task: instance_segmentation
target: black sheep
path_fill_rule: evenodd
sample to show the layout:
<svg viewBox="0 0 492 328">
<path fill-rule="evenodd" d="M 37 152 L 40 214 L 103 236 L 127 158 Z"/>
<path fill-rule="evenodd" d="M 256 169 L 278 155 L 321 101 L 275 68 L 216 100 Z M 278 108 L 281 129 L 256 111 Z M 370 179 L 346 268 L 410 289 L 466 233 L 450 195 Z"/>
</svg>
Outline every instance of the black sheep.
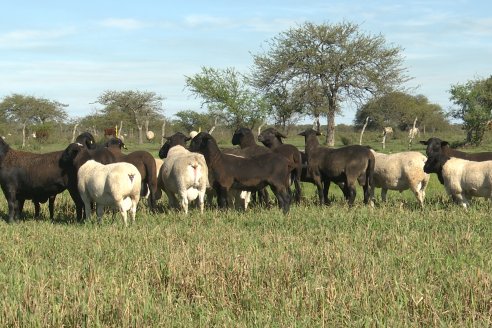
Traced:
<svg viewBox="0 0 492 328">
<path fill-rule="evenodd" d="M 8 222 L 11 223 L 22 214 L 24 202 L 28 199 L 33 201 L 35 205 L 35 217 L 39 216 L 39 203 L 43 203 L 49 200 L 49 205 L 50 219 L 53 220 L 54 216 L 54 204 L 55 196 L 65 190 L 68 184 L 68 175 L 60 163 L 63 151 L 59 151 L 42 154 L 33 153 L 11 149 L 9 145 L 0 137 L 0 184 L 8 204 Z"/>
<path fill-rule="evenodd" d="M 426 153 L 428 157 L 433 156 L 443 155 L 449 157 L 454 157 L 474 161 L 483 161 L 492 160 L 492 152 L 486 152 L 468 153 L 456 150 L 450 147 L 448 142 L 435 137 L 431 137 L 426 141 L 420 141 L 421 144 L 426 145 Z"/>
<path fill-rule="evenodd" d="M 233 189 L 251 191 L 257 191 L 269 185 L 277 198 L 279 206 L 285 214 L 289 211 L 290 205 L 290 196 L 288 191 L 289 185 L 289 164 L 286 158 L 272 152 L 249 158 L 240 157 L 222 153 L 218 147 L 214 138 L 209 134 L 205 132 L 201 132 L 191 140 L 190 151 L 199 152 L 203 154 L 206 160 L 209 171 L 213 173 L 214 179 L 213 186 L 218 197 L 218 203 L 219 207 L 223 208 L 227 206 L 227 194 L 229 189 Z"/>
<path fill-rule="evenodd" d="M 302 159 L 301 154 L 297 147 L 293 145 L 289 144 L 284 144 L 282 139 L 287 137 L 281 133 L 273 128 L 267 128 L 261 132 L 258 136 L 258 141 L 262 142 L 269 149 L 274 152 L 284 156 L 292 163 L 291 179 L 294 183 L 295 189 L 295 198 L 296 202 L 300 202 L 302 193 L 301 185 L 300 183 L 302 172 Z"/>
<path fill-rule="evenodd" d="M 320 146 L 317 137 L 320 133 L 312 129 L 308 129 L 298 134 L 305 137 L 305 150 L 307 157 L 308 172 L 310 177 L 312 177 L 317 187 L 320 204 L 326 203 L 330 183 L 334 182 L 342 186 L 344 195 L 350 205 L 352 205 L 356 196 L 356 182 L 362 185 L 364 190 L 364 203 L 368 203 L 371 201 L 373 189 L 373 179 L 375 160 L 374 155 L 368 147 L 357 145 L 347 146 L 335 149 Z"/>
</svg>

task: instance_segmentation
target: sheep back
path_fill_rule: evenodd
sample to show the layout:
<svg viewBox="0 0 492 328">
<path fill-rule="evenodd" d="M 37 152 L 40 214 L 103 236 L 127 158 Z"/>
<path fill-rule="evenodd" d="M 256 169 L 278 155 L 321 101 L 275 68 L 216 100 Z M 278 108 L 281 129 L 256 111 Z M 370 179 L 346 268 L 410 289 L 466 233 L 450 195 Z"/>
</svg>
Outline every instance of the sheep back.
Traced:
<svg viewBox="0 0 492 328">
<path fill-rule="evenodd" d="M 429 175 L 424 172 L 423 168 L 427 158 L 425 155 L 415 151 L 409 151 L 392 154 L 386 154 L 373 151 L 375 157 L 374 180 L 374 187 L 383 188 L 400 191 L 415 187 L 420 183 L 427 183 L 429 179 Z"/>
<path fill-rule="evenodd" d="M 99 205 L 110 206 L 115 206 L 129 196 L 139 196 L 141 187 L 141 176 L 138 170 L 133 164 L 122 162 L 104 165 L 92 160 L 90 160 L 81 166 L 78 172 L 78 188 L 82 198 L 90 199 Z"/>
</svg>

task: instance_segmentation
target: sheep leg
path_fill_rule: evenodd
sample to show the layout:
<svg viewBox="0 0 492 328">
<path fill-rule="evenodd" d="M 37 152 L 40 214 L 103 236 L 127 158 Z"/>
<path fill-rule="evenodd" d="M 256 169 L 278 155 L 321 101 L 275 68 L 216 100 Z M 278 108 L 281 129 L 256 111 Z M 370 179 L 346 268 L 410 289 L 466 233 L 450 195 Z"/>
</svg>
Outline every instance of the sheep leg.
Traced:
<svg viewBox="0 0 492 328">
<path fill-rule="evenodd" d="M 129 226 L 128 225 L 127 218 L 127 212 L 124 208 L 120 206 L 120 212 L 122 216 L 125 227 Z"/>
<path fill-rule="evenodd" d="M 186 215 L 188 212 L 188 202 L 187 191 L 185 190 L 181 190 L 180 194 L 181 200 L 180 204 L 182 209 L 183 209 Z"/>
<path fill-rule="evenodd" d="M 9 211 L 8 223 L 13 223 L 15 218 L 17 203 L 13 194 L 8 194 L 6 198 L 7 198 L 8 207 Z"/>
<path fill-rule="evenodd" d="M 387 188 L 382 188 L 381 193 L 381 200 L 384 202 L 386 202 L 387 198 L 387 194 L 388 190 Z"/>
<path fill-rule="evenodd" d="M 294 193 L 295 201 L 296 203 L 300 203 L 302 194 L 302 191 L 300 181 L 298 176 L 297 175 L 294 177 L 295 195 Z"/>
<path fill-rule="evenodd" d="M 96 203 L 96 214 L 98 219 L 98 223 L 101 224 L 102 222 L 102 217 L 104 213 L 104 206 L 100 205 Z M 124 216 L 126 217 L 126 216 L 126 211 Z M 87 205 L 86 207 L 86 212 L 87 210 Z M 126 218 L 125 217 L 125 222 L 126 220 Z M 90 208 L 90 205 L 89 206 Z M 88 218 L 89 220 L 89 217 Z"/>
<path fill-rule="evenodd" d="M 206 191 L 204 190 L 200 192 L 198 198 L 199 206 L 201 214 L 203 214 L 204 210 L 205 195 Z"/>
<path fill-rule="evenodd" d="M 49 197 L 49 202 L 48 207 L 49 205 L 50 220 L 53 221 L 54 221 L 54 204 L 56 196 L 53 196 Z"/>
<path fill-rule="evenodd" d="M 349 206 L 352 206 L 355 200 L 356 194 L 355 185 L 352 183 L 347 182 L 345 185 L 344 189 L 344 193 L 345 197 L 348 201 Z"/>
<path fill-rule="evenodd" d="M 35 212 L 34 216 L 37 220 L 40 216 L 40 203 L 38 202 L 33 200 L 34 208 L 35 208 Z M 19 204 L 20 212 L 22 212 L 23 208 L 24 203 L 23 205 Z"/>
<path fill-rule="evenodd" d="M 332 181 L 326 180 L 325 180 L 323 184 L 323 191 L 324 203 L 328 205 L 329 203 L 329 201 L 328 194 L 331 182 Z"/>
<path fill-rule="evenodd" d="M 227 199 L 227 189 L 221 186 L 218 186 L 216 189 L 217 196 L 217 200 L 219 208 L 223 208 L 227 207 L 228 204 Z"/>
</svg>

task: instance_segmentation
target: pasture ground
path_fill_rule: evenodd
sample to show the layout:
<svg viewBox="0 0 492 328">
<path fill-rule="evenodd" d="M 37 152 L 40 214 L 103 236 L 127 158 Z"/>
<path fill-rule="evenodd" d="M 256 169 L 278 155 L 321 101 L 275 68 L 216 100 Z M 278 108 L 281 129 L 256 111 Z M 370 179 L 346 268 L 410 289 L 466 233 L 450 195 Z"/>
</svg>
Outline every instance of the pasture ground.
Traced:
<svg viewBox="0 0 492 328">
<path fill-rule="evenodd" d="M 476 199 L 467 212 L 451 203 L 436 178 L 432 175 L 424 209 L 420 209 L 412 193 L 389 192 L 387 204 L 377 203 L 375 209 L 362 205 L 360 187 L 354 208 L 346 206 L 337 187 L 330 189 L 331 206 L 317 206 L 314 187 L 304 183 L 304 199 L 301 206 L 293 205 L 289 214 L 285 216 L 277 209 L 253 208 L 247 212 L 207 210 L 203 217 L 195 209 L 187 216 L 167 209 L 166 202 L 160 201 L 161 212 L 151 214 L 144 203 L 139 204 L 136 222 L 125 228 L 120 217 L 106 214 L 101 225 L 94 220 L 81 224 L 74 222 L 75 212 L 67 192 L 57 197 L 55 223 L 49 223 L 47 205 L 43 205 L 42 220 L 32 220 L 34 209 L 30 202 L 26 203 L 26 219 L 10 225 L 0 221 L 0 327 L 87 326 L 141 327 L 148 326 L 203 327 L 215 326 L 240 327 L 441 326 L 492 326 L 492 229 L 490 215 L 492 207 L 489 201 Z M 388 152 L 407 149 L 403 137 L 399 143 L 388 143 Z M 0 194 L 0 214 L 4 220 L 7 216 L 6 200 Z M 156 145 L 147 145 L 152 154 L 157 155 Z M 367 138 L 378 148 L 376 136 Z M 55 146 L 42 152 L 64 148 Z"/>
<path fill-rule="evenodd" d="M 425 209 L 419 209 L 411 192 L 388 192 L 388 204 L 378 204 L 372 209 L 361 204 L 360 188 L 356 206 L 350 208 L 344 204 L 339 191 L 333 188 L 332 205 L 320 207 L 314 204 L 315 189 L 304 183 L 306 198 L 301 206 L 293 205 L 290 214 L 285 216 L 277 209 L 253 208 L 247 212 L 207 210 L 203 217 L 194 209 L 188 216 L 164 209 L 162 213 L 150 214 L 145 204 L 140 203 L 136 223 L 125 228 L 120 217 L 106 214 L 101 225 L 94 221 L 79 224 L 71 221 L 75 215 L 67 192 L 57 199 L 56 223 L 50 223 L 45 204 L 42 220 L 27 219 L 11 225 L 0 223 L 0 273 L 1 299 L 0 326 L 24 327 L 29 326 L 115 326 L 119 327 L 168 326 L 286 327 L 297 326 L 488 326 L 492 325 L 492 233 L 489 201 L 477 200 L 467 212 L 449 202 L 434 176 L 429 187 Z M 6 218 L 6 202 L 1 195 L 0 212 Z M 35 211 L 29 202 L 26 211 L 29 219 Z"/>
</svg>

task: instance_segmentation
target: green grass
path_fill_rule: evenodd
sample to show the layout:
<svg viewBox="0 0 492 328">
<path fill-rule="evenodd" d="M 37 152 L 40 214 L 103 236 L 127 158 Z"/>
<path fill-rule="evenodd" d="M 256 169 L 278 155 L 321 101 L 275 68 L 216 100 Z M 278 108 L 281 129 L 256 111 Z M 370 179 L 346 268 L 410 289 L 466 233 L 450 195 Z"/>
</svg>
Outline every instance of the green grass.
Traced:
<svg viewBox="0 0 492 328">
<path fill-rule="evenodd" d="M 154 216 L 140 202 L 136 223 L 125 228 L 119 215 L 106 214 L 101 225 L 93 220 L 84 224 L 73 223 L 74 209 L 66 192 L 56 201 L 56 223 L 50 223 L 45 205 L 42 220 L 32 220 L 33 207 L 26 203 L 27 219 L 10 225 L 0 222 L 0 277 L 1 295 L 0 326 L 26 327 L 31 326 L 87 326 L 142 327 L 146 326 L 207 327 L 214 326 L 237 327 L 444 326 L 492 326 L 492 226 L 490 220 L 491 203 L 477 198 L 468 212 L 451 203 L 433 176 L 428 190 L 425 209 L 420 209 L 410 192 L 388 192 L 388 203 L 369 208 L 361 204 L 361 188 L 354 208 L 346 206 L 336 186 L 330 191 L 332 206 L 316 206 L 314 188 L 305 183 L 305 198 L 301 207 L 294 204 L 286 217 L 277 209 L 253 208 L 247 212 L 207 210 L 203 217 L 195 210 L 186 215 L 165 209 Z M 1 196 L 0 213 L 6 218 L 6 202 Z"/>
</svg>

